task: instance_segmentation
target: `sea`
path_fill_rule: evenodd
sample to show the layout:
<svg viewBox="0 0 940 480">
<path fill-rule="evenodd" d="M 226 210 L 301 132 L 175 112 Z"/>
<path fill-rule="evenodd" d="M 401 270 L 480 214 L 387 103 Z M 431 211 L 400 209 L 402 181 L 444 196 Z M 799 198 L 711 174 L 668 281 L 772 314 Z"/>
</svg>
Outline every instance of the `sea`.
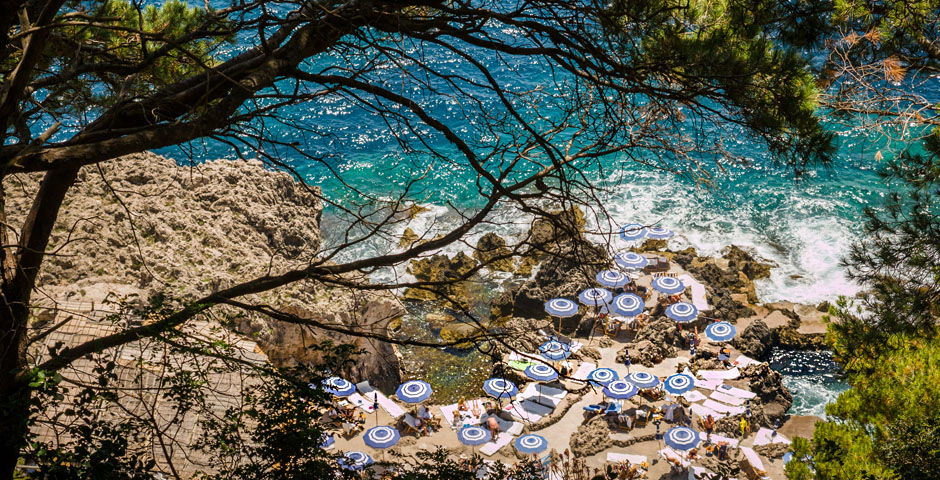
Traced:
<svg viewBox="0 0 940 480">
<path fill-rule="evenodd" d="M 895 140 L 860 123 L 827 122 L 840 148 L 832 163 L 799 176 L 769 155 L 765 146 L 747 131 L 733 124 L 713 124 L 706 129 L 698 127 L 693 111 L 668 134 L 702 135 L 702 145 L 724 144 L 729 157 L 690 154 L 687 159 L 671 158 L 665 160 L 672 172 L 643 165 L 644 151 L 612 154 L 582 168 L 580 180 L 603 187 L 592 200 L 580 204 L 588 214 L 588 235 L 619 250 L 616 228 L 631 222 L 661 225 L 676 231 L 669 248 L 694 247 L 700 254 L 719 255 L 726 246 L 736 244 L 775 266 L 769 277 L 755 283 L 761 302 L 786 301 L 814 304 L 856 294 L 860 287 L 848 279 L 840 262 L 863 233 L 863 209 L 880 205 L 890 187 L 877 174 L 881 165 L 901 148 Z M 480 207 L 479 180 L 454 145 L 415 118 L 414 114 L 375 97 L 352 91 L 325 92 L 316 85 L 303 85 L 297 91 L 310 95 L 308 101 L 285 107 L 247 129 L 274 137 L 278 141 L 257 144 L 246 135 L 237 142 L 205 141 L 158 151 L 184 162 L 220 158 L 276 158 L 309 184 L 321 188 L 329 202 L 324 211 L 322 229 L 326 246 L 345 244 L 351 215 L 366 209 L 381 212 L 382 205 L 399 200 L 420 205 L 409 218 L 399 219 L 379 235 L 367 236 L 365 226 L 351 231 L 362 239 L 334 253 L 336 262 L 396 251 L 400 235 L 408 228 L 425 238 L 432 238 Z M 341 75 L 349 68 L 367 67 L 363 79 L 411 99 L 466 140 L 477 155 L 485 159 L 502 138 L 485 129 L 487 122 L 501 120 L 500 129 L 513 128 L 497 96 L 477 84 L 486 80 L 464 54 L 490 69 L 494 83 L 522 99 L 533 91 L 545 105 L 537 112 L 523 107 L 524 115 L 559 115 L 552 102 L 564 100 L 569 83 L 542 58 L 500 54 L 460 44 L 450 49 L 395 38 L 383 38 L 387 52 L 354 49 L 355 41 L 304 64 L 307 71 Z M 846 388 L 828 352 L 774 352 L 771 362 L 798 399 L 790 413 L 824 415 L 824 406 Z M 533 218 L 510 205 L 499 205 L 489 221 L 472 231 L 465 240 L 443 249 L 442 253 L 467 252 L 482 234 L 493 231 L 511 240 L 523 234 Z M 521 32 L 497 23 L 483 27 L 494 37 L 509 42 L 525 42 Z M 404 266 L 370 272 L 375 282 L 406 281 L 410 278 Z M 419 310 L 408 320 L 413 328 L 424 329 Z M 412 60 L 397 63 L 389 52 L 406 52 Z M 686 172 L 694 162 L 710 181 Z M 252 40 L 246 37 L 225 54 L 235 54 Z M 498 274 L 487 279 L 495 292 L 501 287 Z M 278 84 L 281 93 L 294 91 L 294 84 Z M 382 104 L 393 114 L 380 116 L 375 109 Z M 537 167 L 527 159 L 520 168 L 525 172 Z M 487 367 L 481 366 L 474 375 L 485 377 Z M 438 356 L 455 358 L 456 352 L 442 352 Z M 380 212 L 366 219 L 378 220 Z"/>
</svg>

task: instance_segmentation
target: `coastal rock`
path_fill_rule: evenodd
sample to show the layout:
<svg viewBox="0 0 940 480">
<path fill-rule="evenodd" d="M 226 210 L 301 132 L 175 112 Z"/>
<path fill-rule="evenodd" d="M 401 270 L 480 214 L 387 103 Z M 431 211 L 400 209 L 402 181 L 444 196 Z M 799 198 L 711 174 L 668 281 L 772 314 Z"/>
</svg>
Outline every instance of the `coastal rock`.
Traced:
<svg viewBox="0 0 940 480">
<path fill-rule="evenodd" d="M 733 268 L 739 270 L 746 275 L 749 280 L 754 280 L 769 277 L 771 269 L 773 265 L 757 261 L 751 254 L 732 244 L 723 256 L 729 263 L 729 268 Z"/>
<path fill-rule="evenodd" d="M 399 248 L 407 248 L 414 244 L 420 238 L 410 227 L 405 229 L 400 238 L 399 243 Z"/>
<path fill-rule="evenodd" d="M 746 388 L 758 395 L 755 400 L 762 408 L 762 413 L 768 418 L 762 425 L 771 427 L 775 419 L 782 423 L 786 413 L 793 404 L 793 396 L 783 384 L 783 378 L 781 374 L 771 369 L 768 363 L 750 364 L 741 371 L 741 377 L 737 380 L 747 382 Z"/>
<path fill-rule="evenodd" d="M 640 246 L 634 250 L 639 253 L 654 252 L 664 252 L 667 247 L 667 240 L 655 239 L 646 239 L 641 246 Z"/>
<path fill-rule="evenodd" d="M 702 466 L 711 471 L 720 475 L 720 478 L 728 478 L 726 479 L 738 478 L 740 471 L 740 463 L 733 458 L 733 455 L 729 454 L 729 457 L 722 461 L 718 461 L 717 452 L 715 455 L 709 456 L 700 456 L 699 462 Z"/>
<path fill-rule="evenodd" d="M 407 270 L 419 281 L 436 282 L 451 282 L 437 287 L 441 290 L 442 296 L 435 292 L 423 289 L 410 288 L 406 290 L 402 297 L 405 300 L 421 302 L 443 300 L 449 303 L 455 303 L 455 308 L 470 309 L 470 296 L 467 292 L 466 280 L 472 271 L 477 265 L 476 261 L 464 253 L 460 252 L 452 257 L 440 254 L 417 260 L 411 260 Z"/>
<path fill-rule="evenodd" d="M 772 332 L 763 320 L 757 318 L 732 340 L 732 345 L 746 355 L 758 359 L 762 358 L 769 350 L 772 346 Z"/>
<path fill-rule="evenodd" d="M 599 415 L 593 417 L 577 428 L 571 436 L 570 441 L 571 453 L 576 457 L 584 458 L 600 452 L 610 447 L 610 427 L 607 421 L 603 415 Z"/>
<path fill-rule="evenodd" d="M 651 367 L 676 354 L 676 346 L 682 346 L 681 337 L 674 321 L 664 317 L 660 317 L 651 321 L 637 331 L 634 339 L 635 343 L 630 350 L 631 362 Z M 622 364 L 625 359 L 625 351 L 629 346 L 618 352 L 617 362 Z"/>
<path fill-rule="evenodd" d="M 512 349 L 518 352 L 530 353 L 535 353 L 540 345 L 545 342 L 545 337 L 538 331 L 547 326 L 545 320 L 539 320 L 521 317 L 511 317 L 502 324 L 502 335 L 503 341 Z"/>
<path fill-rule="evenodd" d="M 755 452 L 768 458 L 774 458 L 778 459 L 783 457 L 785 453 L 789 450 L 789 444 L 780 442 L 771 443 L 757 446 L 754 447 Z"/>
<path fill-rule="evenodd" d="M 478 242 L 473 254 L 473 258 L 491 270 L 510 272 L 514 270 L 512 255 L 512 251 L 508 248 L 505 240 L 495 233 L 490 232 L 482 236 Z"/>
</svg>

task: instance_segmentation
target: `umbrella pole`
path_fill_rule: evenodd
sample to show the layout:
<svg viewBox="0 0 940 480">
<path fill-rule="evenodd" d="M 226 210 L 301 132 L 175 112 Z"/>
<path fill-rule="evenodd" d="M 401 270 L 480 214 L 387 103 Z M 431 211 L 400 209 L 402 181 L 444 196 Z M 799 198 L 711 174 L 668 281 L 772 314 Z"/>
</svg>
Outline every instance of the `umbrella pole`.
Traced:
<svg viewBox="0 0 940 480">
<path fill-rule="evenodd" d="M 377 427 L 378 425 L 378 410 L 379 405 L 377 399 L 377 392 L 374 392 L 374 400 L 373 407 L 375 415 L 376 425 Z"/>
</svg>

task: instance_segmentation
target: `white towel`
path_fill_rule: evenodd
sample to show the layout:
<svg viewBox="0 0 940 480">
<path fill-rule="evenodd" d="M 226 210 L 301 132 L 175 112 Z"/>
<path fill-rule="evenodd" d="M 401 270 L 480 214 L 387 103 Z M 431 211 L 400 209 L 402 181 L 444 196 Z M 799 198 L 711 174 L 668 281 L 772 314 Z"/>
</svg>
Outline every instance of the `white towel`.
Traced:
<svg viewBox="0 0 940 480">
<path fill-rule="evenodd" d="M 693 390 L 680 395 L 690 402 L 696 402 L 701 401 L 706 399 L 707 397 L 701 393 L 695 390 Z"/>
<path fill-rule="evenodd" d="M 659 452 L 662 457 L 668 461 L 672 462 L 676 462 L 680 463 L 683 468 L 688 468 L 692 464 L 687 460 L 680 454 L 670 447 L 667 447 L 659 451 Z"/>
<path fill-rule="evenodd" d="M 755 360 L 751 358 L 744 355 L 740 355 L 735 361 L 737 362 L 737 367 L 742 368 L 748 365 L 753 364 L 760 363 Z"/>
<path fill-rule="evenodd" d="M 790 440 L 778 433 L 773 436 L 773 430 L 762 427 L 758 431 L 753 444 L 755 446 L 763 445 L 773 443 L 778 443 L 791 444 Z"/>
<path fill-rule="evenodd" d="M 735 396 L 724 393 L 720 391 L 715 391 L 709 395 L 712 399 L 731 405 L 739 406 L 744 404 L 746 400 Z"/>
<path fill-rule="evenodd" d="M 761 471 L 765 470 L 762 462 L 759 456 L 753 449 L 746 447 L 741 446 L 740 449 L 751 466 Z"/>
<path fill-rule="evenodd" d="M 362 409 L 367 413 L 374 413 L 374 403 L 371 399 L 367 401 L 363 396 L 358 393 L 354 393 L 351 395 L 349 395 L 348 400 L 353 404 Z"/>
<path fill-rule="evenodd" d="M 706 290 L 704 285 L 693 279 L 690 275 L 685 274 L 677 277 L 685 285 L 691 289 L 692 304 L 700 311 L 706 311 L 710 309 L 706 296 Z"/>
<path fill-rule="evenodd" d="M 496 453 L 498 450 L 507 445 L 512 441 L 513 435 L 506 433 L 500 433 L 495 441 L 488 442 L 484 444 L 480 447 L 479 451 L 485 455 L 490 456 Z"/>
<path fill-rule="evenodd" d="M 720 442 L 724 442 L 728 444 L 729 447 L 733 449 L 738 447 L 739 443 L 738 439 L 712 434 L 710 437 L 712 443 L 717 444 Z"/>
<path fill-rule="evenodd" d="M 391 417 L 396 418 L 400 417 L 405 414 L 405 410 L 386 396 L 377 390 L 369 394 L 370 396 L 374 395 L 378 395 L 378 403 Z"/>
<path fill-rule="evenodd" d="M 718 380 L 735 379 L 739 377 L 740 373 L 737 367 L 729 370 L 699 370 L 698 373 L 699 376 L 704 379 L 716 379 Z"/>
<path fill-rule="evenodd" d="M 577 371 L 572 375 L 572 378 L 582 381 L 586 381 L 589 374 L 596 368 L 595 364 L 588 362 L 583 362 L 579 367 Z"/>
<path fill-rule="evenodd" d="M 615 463 L 627 461 L 631 464 L 635 464 L 638 465 L 645 462 L 648 462 L 648 457 L 643 455 L 639 455 L 631 454 L 608 452 L 606 461 L 610 463 Z"/>
<path fill-rule="evenodd" d="M 744 399 L 752 399 L 756 397 L 756 394 L 752 392 L 738 388 L 727 385 L 722 385 L 715 389 L 717 391 Z"/>
<path fill-rule="evenodd" d="M 710 414 L 716 420 L 724 417 L 728 415 L 726 415 L 715 411 L 709 408 L 702 405 L 693 403 L 690 408 L 692 412 L 702 418 L 704 418 Z"/>
<path fill-rule="evenodd" d="M 694 382 L 694 387 L 701 388 L 709 390 L 714 390 L 722 385 L 722 381 L 717 379 L 709 380 L 711 379 L 700 379 L 696 378 Z"/>
<path fill-rule="evenodd" d="M 709 399 L 703 402 L 703 406 L 721 413 L 726 413 L 730 415 L 737 415 L 745 413 L 745 408 L 741 407 L 736 407 L 728 405 Z"/>
</svg>

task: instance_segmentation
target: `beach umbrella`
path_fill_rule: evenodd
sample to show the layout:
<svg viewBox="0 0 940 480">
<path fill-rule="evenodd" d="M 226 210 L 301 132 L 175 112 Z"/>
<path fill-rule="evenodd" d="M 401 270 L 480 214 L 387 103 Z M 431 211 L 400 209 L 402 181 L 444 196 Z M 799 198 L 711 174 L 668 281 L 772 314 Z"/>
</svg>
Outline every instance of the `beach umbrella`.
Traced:
<svg viewBox="0 0 940 480">
<path fill-rule="evenodd" d="M 544 364 L 535 364 L 527 367 L 524 372 L 528 378 L 537 381 L 552 381 L 558 378 L 558 372 L 553 368 Z"/>
<path fill-rule="evenodd" d="M 692 390 L 694 387 L 694 377 L 687 374 L 675 374 L 668 377 L 664 382 L 664 389 L 669 393 L 676 395 L 680 395 Z"/>
<path fill-rule="evenodd" d="M 489 395 L 499 399 L 505 397 L 509 398 L 515 396 L 518 392 L 516 385 L 511 381 L 501 378 L 490 378 L 485 381 L 483 385 L 484 391 Z"/>
<path fill-rule="evenodd" d="M 544 308 L 546 312 L 553 316 L 564 318 L 578 314 L 578 306 L 574 301 L 563 298 L 554 298 L 545 303 Z"/>
<path fill-rule="evenodd" d="M 587 377 L 587 380 L 601 385 L 606 385 L 619 379 L 619 375 L 613 370 L 609 368 L 599 368 L 590 372 Z"/>
<path fill-rule="evenodd" d="M 624 293 L 615 297 L 609 307 L 614 313 L 627 317 L 633 317 L 642 313 L 645 307 L 645 301 L 640 297 L 631 293 Z"/>
<path fill-rule="evenodd" d="M 345 397 L 353 394 L 356 390 L 355 385 L 348 381 L 339 377 L 334 376 L 323 380 L 322 384 L 326 392 L 338 397 Z"/>
<path fill-rule="evenodd" d="M 657 239 L 661 240 L 668 239 L 674 236 L 674 232 L 666 228 L 658 227 L 648 227 L 646 237 L 652 239 Z"/>
<path fill-rule="evenodd" d="M 635 372 L 628 374 L 625 378 L 625 380 L 642 389 L 653 388 L 660 384 L 660 379 L 656 376 L 646 372 Z"/>
<path fill-rule="evenodd" d="M 610 398 L 617 399 L 628 399 L 634 396 L 639 392 L 636 386 L 624 380 L 617 380 L 608 384 L 603 390 L 604 395 Z"/>
<path fill-rule="evenodd" d="M 590 288 L 581 292 L 578 297 L 580 302 L 584 305 L 597 307 L 608 304 L 612 301 L 613 295 L 610 291 L 602 288 Z"/>
<path fill-rule="evenodd" d="M 634 241 L 639 240 L 647 236 L 647 229 L 643 225 L 634 223 L 626 225 L 621 229 L 620 234 L 621 239 L 628 241 Z"/>
<path fill-rule="evenodd" d="M 462 428 L 458 433 L 458 439 L 464 444 L 474 446 L 482 444 L 490 441 L 492 437 L 490 432 L 483 428 L 476 426 L 468 426 Z"/>
<path fill-rule="evenodd" d="M 321 437 L 322 440 L 319 447 L 325 449 L 331 446 L 335 443 L 335 438 L 333 435 L 324 433 Z"/>
<path fill-rule="evenodd" d="M 630 282 L 630 278 L 623 273 L 615 270 L 603 270 L 596 275 L 596 281 L 601 285 L 610 288 L 618 288 L 623 286 Z"/>
<path fill-rule="evenodd" d="M 515 448 L 520 452 L 524 454 L 533 454 L 542 452 L 548 448 L 547 440 L 542 436 L 534 434 L 527 434 L 516 439 L 514 443 Z"/>
<path fill-rule="evenodd" d="M 732 324 L 723 321 L 721 322 L 717 322 L 710 324 L 705 328 L 704 333 L 708 339 L 718 342 L 730 341 L 736 334 L 736 329 Z"/>
<path fill-rule="evenodd" d="M 676 450 L 682 451 L 686 451 L 696 447 L 701 442 L 700 433 L 690 428 L 689 427 L 678 427 L 673 427 L 665 433 L 664 438 L 666 445 Z"/>
<path fill-rule="evenodd" d="M 396 391 L 396 395 L 400 401 L 411 404 L 421 403 L 427 400 L 433 392 L 431 386 L 426 382 L 419 380 L 409 380 L 400 385 Z"/>
<path fill-rule="evenodd" d="M 686 302 L 678 302 L 667 307 L 665 312 L 666 316 L 680 323 L 686 323 L 694 321 L 697 317 L 698 313 L 698 309 L 693 304 Z"/>
<path fill-rule="evenodd" d="M 614 258 L 615 263 L 622 268 L 627 269 L 641 269 L 645 267 L 649 264 L 649 260 L 646 257 L 634 252 L 623 252 L 615 255 Z"/>
<path fill-rule="evenodd" d="M 682 292 L 685 290 L 685 286 L 678 278 L 662 276 L 654 279 L 652 283 L 652 287 L 659 292 L 666 294 L 677 294 Z"/>
<path fill-rule="evenodd" d="M 567 344 L 554 339 L 546 342 L 541 345 L 538 350 L 540 355 L 544 358 L 550 361 L 557 361 L 562 360 L 571 355 L 570 346 Z"/>
<path fill-rule="evenodd" d="M 352 451 L 350 452 L 346 452 L 338 461 L 341 468 L 348 470 L 358 471 L 363 469 L 374 463 L 372 457 L 365 453 L 360 451 Z"/>
<path fill-rule="evenodd" d="M 367 446 L 378 449 L 384 449 L 389 448 L 397 444 L 400 439 L 400 435 L 397 429 L 387 426 L 379 426 L 368 429 L 364 434 L 364 441 Z"/>
</svg>

